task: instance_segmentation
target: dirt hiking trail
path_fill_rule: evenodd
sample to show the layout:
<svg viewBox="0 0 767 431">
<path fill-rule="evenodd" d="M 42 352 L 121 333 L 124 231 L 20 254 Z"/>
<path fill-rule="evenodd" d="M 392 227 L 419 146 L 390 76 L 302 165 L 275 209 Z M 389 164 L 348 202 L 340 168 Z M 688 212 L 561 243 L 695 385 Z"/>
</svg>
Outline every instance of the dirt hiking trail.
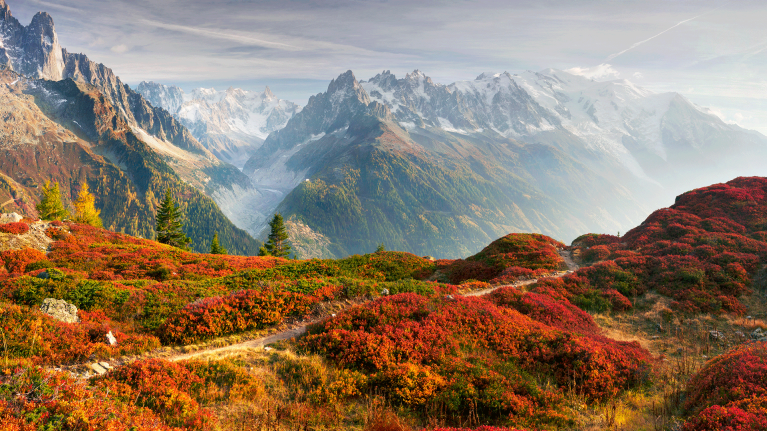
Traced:
<svg viewBox="0 0 767 431">
<path fill-rule="evenodd" d="M 203 349 L 195 352 L 174 354 L 164 358 L 173 361 L 178 361 L 197 358 L 204 356 L 211 356 L 219 358 L 237 353 L 246 350 L 263 348 L 269 344 L 279 341 L 301 336 L 306 333 L 308 326 L 322 321 L 331 316 L 324 316 L 294 324 L 288 329 L 262 337 L 226 346 Z M 481 290 L 458 295 L 460 296 L 471 297 L 483 296 L 503 287 L 512 286 L 518 287 L 530 285 L 536 283 L 538 278 L 520 281 L 511 284 L 495 286 Z M 561 271 L 550 275 L 549 278 L 557 278 L 562 277 L 578 269 L 580 267 L 572 260 L 571 251 L 564 249 L 558 251 L 568 268 L 568 271 Z"/>
</svg>

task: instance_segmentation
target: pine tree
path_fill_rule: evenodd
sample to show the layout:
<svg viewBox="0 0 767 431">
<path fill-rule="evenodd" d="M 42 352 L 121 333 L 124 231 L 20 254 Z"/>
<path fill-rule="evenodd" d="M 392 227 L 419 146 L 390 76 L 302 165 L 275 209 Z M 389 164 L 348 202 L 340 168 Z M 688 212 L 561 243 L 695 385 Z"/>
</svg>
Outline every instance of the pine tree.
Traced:
<svg viewBox="0 0 767 431">
<path fill-rule="evenodd" d="M 269 224 L 271 229 L 267 243 L 264 245 L 269 255 L 277 257 L 286 257 L 290 255 L 291 247 L 288 241 L 288 234 L 284 224 L 283 217 L 278 212 Z"/>
<path fill-rule="evenodd" d="M 221 254 L 225 255 L 229 252 L 223 247 L 219 244 L 218 235 L 216 231 L 211 242 L 210 250 L 210 254 Z"/>
<path fill-rule="evenodd" d="M 36 205 L 36 209 L 38 212 L 41 220 L 61 220 L 68 217 L 69 215 L 68 211 L 64 208 L 62 201 L 58 182 L 51 185 L 50 181 L 46 181 L 46 182 L 42 189 L 43 196 L 40 203 Z"/>
<path fill-rule="evenodd" d="M 170 189 L 167 189 L 165 198 L 158 209 L 156 215 L 156 225 L 157 241 L 175 247 L 188 250 L 188 246 L 191 241 L 184 233 L 182 229 L 183 227 L 180 221 L 181 215 L 179 208 L 172 199 Z"/>
<path fill-rule="evenodd" d="M 87 181 L 83 181 L 80 185 L 80 191 L 76 200 L 74 203 L 75 212 L 75 216 L 74 220 L 79 223 L 88 224 L 95 227 L 104 227 L 100 215 L 100 210 L 95 208 L 95 196 L 89 192 Z"/>
<path fill-rule="evenodd" d="M 380 243 L 377 248 L 376 251 L 377 252 L 382 252 L 386 251 L 385 245 L 382 243 Z"/>
<path fill-rule="evenodd" d="M 268 251 L 264 245 L 263 245 L 259 248 L 259 252 L 258 256 L 268 256 L 270 255 Z"/>
</svg>

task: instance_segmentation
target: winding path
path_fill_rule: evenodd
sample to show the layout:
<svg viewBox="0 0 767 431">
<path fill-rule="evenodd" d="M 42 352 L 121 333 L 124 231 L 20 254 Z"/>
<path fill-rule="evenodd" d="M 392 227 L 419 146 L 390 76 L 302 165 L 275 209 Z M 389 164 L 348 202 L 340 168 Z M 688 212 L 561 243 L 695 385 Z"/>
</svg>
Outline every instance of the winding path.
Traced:
<svg viewBox="0 0 767 431">
<path fill-rule="evenodd" d="M 172 355 L 164 359 L 176 361 L 191 359 L 203 356 L 214 355 L 218 357 L 225 356 L 246 350 L 262 348 L 272 343 L 300 336 L 306 333 L 308 326 L 322 321 L 328 317 L 323 315 L 323 317 L 301 322 L 288 329 L 262 337 L 226 346 L 205 349 L 194 352 Z M 483 296 L 503 287 L 512 286 L 524 286 L 536 283 L 539 279 L 531 279 L 518 282 L 508 285 L 502 285 L 463 294 L 460 296 L 472 297 Z M 578 265 L 573 261 L 571 251 L 566 249 L 559 251 L 560 256 L 563 258 L 568 268 L 568 271 L 561 271 L 551 275 L 548 277 L 558 278 L 578 269 Z"/>
<path fill-rule="evenodd" d="M 268 335 L 221 347 L 207 347 L 197 351 L 185 353 L 174 352 L 164 349 L 146 354 L 140 359 L 160 358 L 172 361 L 179 361 L 208 356 L 220 358 L 248 350 L 263 348 L 272 343 L 301 336 L 307 332 L 307 327 L 324 320 L 329 317 L 325 315 L 305 320 L 295 322 L 286 329 L 272 328 L 274 332 Z M 126 363 L 119 360 L 113 363 L 101 362 L 74 364 L 64 368 L 74 371 L 81 378 L 86 378 L 91 375 L 87 372 L 81 375 L 76 369 L 84 366 L 97 373 L 102 374 L 112 367 Z M 503 287 L 512 286 L 518 287 L 530 285 L 536 283 L 538 278 L 520 281 L 512 284 L 501 285 L 463 294 L 459 296 L 472 297 L 483 296 Z M 555 278 L 562 277 L 580 268 L 572 259 L 572 252 L 566 248 L 558 251 L 569 270 L 550 274 L 546 277 Z M 370 301 L 363 302 L 348 302 L 344 309 L 353 306 L 363 304 Z"/>
</svg>

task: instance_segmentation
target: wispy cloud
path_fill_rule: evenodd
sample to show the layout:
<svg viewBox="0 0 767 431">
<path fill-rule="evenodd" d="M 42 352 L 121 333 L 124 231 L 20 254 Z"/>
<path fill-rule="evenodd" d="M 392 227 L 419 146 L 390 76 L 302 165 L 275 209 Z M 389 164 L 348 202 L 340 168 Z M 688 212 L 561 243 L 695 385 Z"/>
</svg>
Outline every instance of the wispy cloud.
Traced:
<svg viewBox="0 0 767 431">
<path fill-rule="evenodd" d="M 706 13 L 681 21 L 674 25 L 651 37 L 641 41 L 635 43 L 628 48 L 617 53 L 612 54 L 607 57 L 604 61 L 610 61 L 619 56 L 639 46 L 656 38 L 677 27 L 687 22 L 691 21 L 704 15 Z"/>
<path fill-rule="evenodd" d="M 277 49 L 296 50 L 301 50 L 303 48 L 283 43 L 266 40 L 262 38 L 258 38 L 251 35 L 240 32 L 227 31 L 219 29 L 209 29 L 198 27 L 179 25 L 166 23 L 144 19 L 139 21 L 145 25 L 191 34 L 201 35 L 202 36 L 228 40 L 244 44 L 269 47 Z"/>
<path fill-rule="evenodd" d="M 60 4 L 39 0 L 29 0 L 34 4 L 57 10 L 61 10 L 71 12 L 80 13 L 84 12 L 83 10 L 75 7 Z"/>
</svg>

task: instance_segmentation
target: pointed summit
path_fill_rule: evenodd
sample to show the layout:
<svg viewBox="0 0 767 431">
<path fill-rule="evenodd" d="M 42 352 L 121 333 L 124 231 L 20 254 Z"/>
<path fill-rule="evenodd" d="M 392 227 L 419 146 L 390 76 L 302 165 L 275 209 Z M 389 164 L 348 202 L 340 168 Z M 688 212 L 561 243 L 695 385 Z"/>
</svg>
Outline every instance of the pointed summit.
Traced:
<svg viewBox="0 0 767 431">
<path fill-rule="evenodd" d="M 268 99 L 272 99 L 276 97 L 268 86 L 266 86 L 264 91 L 263 93 L 263 97 L 261 98 Z"/>
<path fill-rule="evenodd" d="M 405 79 L 408 80 L 417 80 L 423 78 L 427 78 L 427 77 L 424 72 L 420 71 L 419 69 L 415 69 L 412 73 L 406 74 Z"/>
<path fill-rule="evenodd" d="M 329 84 L 327 94 L 331 99 L 332 103 L 337 103 L 352 98 L 365 105 L 369 104 L 370 100 L 368 95 L 357 80 L 352 71 L 348 69 L 348 71 L 340 75 Z"/>
<path fill-rule="evenodd" d="M 351 70 L 347 70 L 347 71 L 338 76 L 337 78 L 331 81 L 328 87 L 328 93 L 335 93 L 341 90 L 349 88 L 353 88 L 359 84 L 356 78 Z"/>
<path fill-rule="evenodd" d="M 3 45 L 0 49 L 0 64 L 6 64 L 13 70 L 29 77 L 53 80 L 59 80 L 63 79 L 64 63 L 64 55 L 56 34 L 52 17 L 44 12 L 37 13 L 26 28 L 11 16 L 10 10 L 4 0 L 0 4 L 0 32 L 3 36 Z"/>
</svg>

